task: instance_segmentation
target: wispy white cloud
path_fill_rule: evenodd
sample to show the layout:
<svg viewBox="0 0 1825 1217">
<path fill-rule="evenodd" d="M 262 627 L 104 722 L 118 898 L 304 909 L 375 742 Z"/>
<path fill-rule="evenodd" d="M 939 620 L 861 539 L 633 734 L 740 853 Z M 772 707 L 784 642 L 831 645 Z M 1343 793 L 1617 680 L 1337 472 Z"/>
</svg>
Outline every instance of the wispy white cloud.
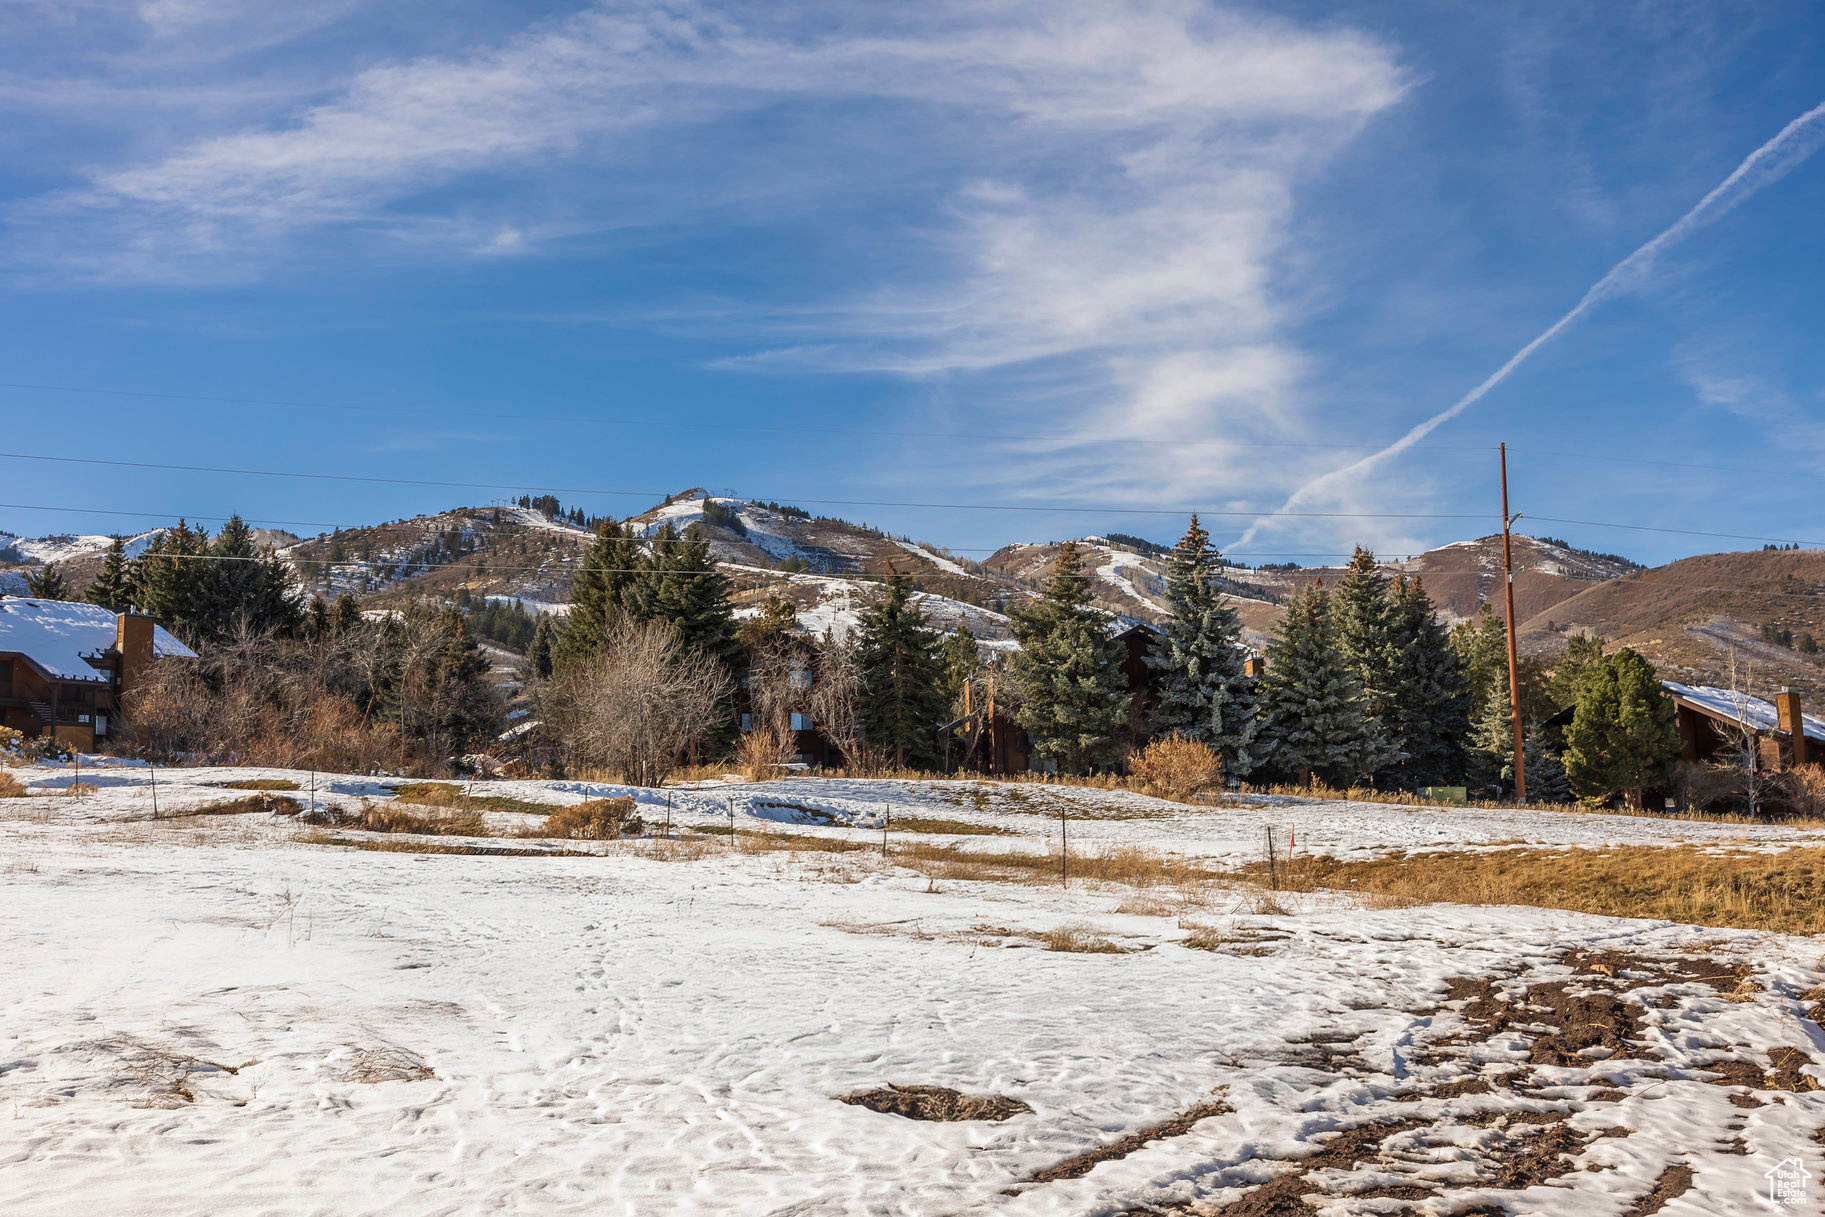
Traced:
<svg viewBox="0 0 1825 1217">
<path fill-rule="evenodd" d="M 1656 272 L 1665 254 L 1702 227 L 1717 220 L 1808 158 L 1825 142 L 1825 102 L 1789 122 L 1780 132 L 1749 154 L 1735 170 L 1675 222 L 1614 266 L 1582 296 L 1575 306 L 1520 349 L 1490 375 L 1448 407 L 1417 424 L 1392 443 L 1368 455 L 1305 482 L 1281 504 L 1280 513 L 1361 499 L 1367 475 L 1408 450 L 1482 399 L 1538 351 L 1605 301 L 1639 288 Z M 1249 526 L 1235 544 L 1250 544 L 1262 530 L 1277 525 L 1265 514 Z"/>
<path fill-rule="evenodd" d="M 1225 449 L 1099 445 L 1106 434 L 1161 441 L 1310 439 L 1315 425 L 1302 387 L 1308 361 L 1286 336 L 1299 317 L 1285 259 L 1301 185 L 1407 86 L 1393 49 L 1370 35 L 1335 25 L 1316 28 L 1185 0 L 1008 0 L 866 10 L 605 4 L 463 55 L 427 56 L 364 69 L 332 96 L 278 121 L 201 138 L 147 163 L 97 168 L 78 186 L 30 201 L 11 217 L 32 257 L 61 273 L 163 282 L 256 276 L 325 230 L 389 234 L 414 250 L 474 256 L 524 253 L 584 230 L 690 217 L 732 199 L 825 193 L 917 180 L 936 205 L 877 236 L 920 251 L 878 281 L 817 301 L 766 301 L 719 331 L 753 340 L 735 366 L 887 374 L 941 383 L 950 412 L 993 412 L 998 430 L 1025 429 L 1041 439 L 951 463 L 943 476 L 995 476 L 1010 494 L 1197 501 L 1289 485 L 1293 467 Z M 594 176 L 586 204 L 536 203 L 514 183 L 584 169 Z M 775 124 L 769 171 L 732 144 L 737 126 L 784 107 L 804 121 Z M 216 19 L 227 0 L 154 0 L 146 10 L 171 26 Z M 853 166 L 827 149 L 858 148 Z"/>
</svg>

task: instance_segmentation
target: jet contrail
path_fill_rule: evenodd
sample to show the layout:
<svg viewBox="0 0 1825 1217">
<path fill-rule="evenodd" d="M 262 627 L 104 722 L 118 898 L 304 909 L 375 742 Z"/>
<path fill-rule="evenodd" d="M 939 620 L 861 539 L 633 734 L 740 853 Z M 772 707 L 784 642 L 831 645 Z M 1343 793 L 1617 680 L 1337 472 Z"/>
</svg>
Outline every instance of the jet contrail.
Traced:
<svg viewBox="0 0 1825 1217">
<path fill-rule="evenodd" d="M 1622 260 L 1585 293 L 1574 307 L 1505 362 L 1495 372 L 1447 408 L 1416 425 L 1389 446 L 1300 486 L 1277 511 L 1284 513 L 1306 502 L 1314 492 L 1404 451 L 1485 396 L 1537 350 L 1604 301 L 1633 286 L 1650 271 L 1657 257 L 1700 227 L 1720 217 L 1809 157 L 1825 138 L 1825 102 L 1788 123 L 1778 134 L 1748 155 L 1729 176 L 1672 225 Z M 1248 544 L 1270 517 L 1264 516 L 1253 522 L 1231 547 Z"/>
</svg>

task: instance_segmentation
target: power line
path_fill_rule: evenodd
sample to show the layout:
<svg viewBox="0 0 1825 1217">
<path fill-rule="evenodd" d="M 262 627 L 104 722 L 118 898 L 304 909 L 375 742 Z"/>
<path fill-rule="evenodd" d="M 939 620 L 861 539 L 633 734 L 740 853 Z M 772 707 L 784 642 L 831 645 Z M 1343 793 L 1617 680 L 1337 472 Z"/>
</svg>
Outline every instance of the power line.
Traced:
<svg viewBox="0 0 1825 1217">
<path fill-rule="evenodd" d="M 27 510 L 79 514 L 90 514 L 151 519 L 182 519 L 224 522 L 233 517 L 225 517 L 188 513 L 168 513 L 136 512 L 104 509 L 59 507 L 12 503 L 0 503 L 0 509 Z M 343 527 L 338 524 L 319 522 L 242 518 L 245 522 L 259 524 L 333 529 Z"/>
<path fill-rule="evenodd" d="M 793 503 L 827 506 L 1010 512 L 1037 512 L 1106 515 L 1110 514 L 1181 517 L 1196 513 L 1202 516 L 1257 518 L 1267 516 L 1333 519 L 1432 519 L 1443 520 L 1486 519 L 1486 513 L 1383 513 L 1305 512 L 1268 513 L 1197 508 L 1128 508 L 1094 505 L 1007 505 L 905 501 L 817 499 L 778 494 L 754 495 L 750 499 L 786 499 Z M 669 497 L 664 491 L 630 490 L 392 478 L 293 471 L 245 469 L 0 452 L 0 458 L 31 461 L 295 479 L 505 491 L 538 491 L 543 493 L 618 496 L 658 499 Z"/>
<path fill-rule="evenodd" d="M 246 397 L 78 387 L 19 382 L 0 382 L 0 388 L 22 389 L 119 397 L 348 412 L 366 415 L 402 415 L 439 418 L 476 418 L 497 422 L 510 418 L 514 422 L 534 421 L 677 430 L 771 433 L 802 437 L 806 428 L 798 425 L 769 426 L 754 424 L 696 423 L 671 419 L 542 413 L 505 415 L 497 411 L 365 406 Z M 1348 451 L 1377 449 L 1383 445 L 1223 439 L 1150 439 L 1113 435 L 1080 437 L 1068 440 L 1072 445 L 1111 444 L 1182 447 L 1186 446 Z M 867 438 L 902 439 L 977 440 L 1029 442 L 1032 435 L 938 431 L 902 431 L 879 429 L 832 427 L 818 423 L 817 432 Z M 1414 450 L 1473 452 L 1493 451 L 1492 445 L 1427 445 Z"/>
</svg>

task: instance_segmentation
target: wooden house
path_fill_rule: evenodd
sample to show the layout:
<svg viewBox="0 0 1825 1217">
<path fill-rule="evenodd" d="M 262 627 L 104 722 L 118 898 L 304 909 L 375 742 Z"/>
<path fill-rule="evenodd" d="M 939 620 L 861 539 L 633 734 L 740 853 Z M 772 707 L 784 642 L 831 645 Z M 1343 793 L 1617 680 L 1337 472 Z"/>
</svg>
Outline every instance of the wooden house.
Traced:
<svg viewBox="0 0 1825 1217">
<path fill-rule="evenodd" d="M 1751 745 L 1760 770 L 1778 772 L 1799 765 L 1825 763 L 1825 720 L 1803 714 L 1799 693 L 1783 688 L 1772 703 L 1726 689 L 1661 681 L 1662 687 L 1675 705 L 1682 759 L 1697 762 L 1713 762 L 1720 754 L 1739 753 Z"/>
<path fill-rule="evenodd" d="M 84 603 L 5 597 L 0 599 L 0 724 L 32 737 L 49 735 L 66 747 L 90 752 L 119 725 L 122 699 L 156 656 L 195 658 L 195 654 L 147 616 Z"/>
</svg>

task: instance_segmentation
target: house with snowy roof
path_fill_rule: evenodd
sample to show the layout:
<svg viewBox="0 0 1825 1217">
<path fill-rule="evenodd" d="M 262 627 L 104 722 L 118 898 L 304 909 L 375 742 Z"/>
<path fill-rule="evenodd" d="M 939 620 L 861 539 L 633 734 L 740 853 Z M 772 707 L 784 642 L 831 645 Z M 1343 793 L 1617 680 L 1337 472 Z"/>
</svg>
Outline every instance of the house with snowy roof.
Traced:
<svg viewBox="0 0 1825 1217">
<path fill-rule="evenodd" d="M 1713 761 L 1720 753 L 1741 753 L 1747 740 L 1752 740 L 1760 769 L 1772 772 L 1825 761 L 1825 720 L 1803 713 L 1799 692 L 1784 687 L 1771 702 L 1732 690 L 1708 686 L 1690 686 L 1672 681 L 1661 681 L 1662 688 L 1674 703 L 1683 760 L 1703 762 Z"/>
<path fill-rule="evenodd" d="M 34 738 L 47 734 L 66 747 L 90 751 L 119 723 L 121 700 L 157 657 L 196 658 L 195 653 L 144 614 L 120 613 L 93 604 L 0 596 L 0 724 Z"/>
</svg>

